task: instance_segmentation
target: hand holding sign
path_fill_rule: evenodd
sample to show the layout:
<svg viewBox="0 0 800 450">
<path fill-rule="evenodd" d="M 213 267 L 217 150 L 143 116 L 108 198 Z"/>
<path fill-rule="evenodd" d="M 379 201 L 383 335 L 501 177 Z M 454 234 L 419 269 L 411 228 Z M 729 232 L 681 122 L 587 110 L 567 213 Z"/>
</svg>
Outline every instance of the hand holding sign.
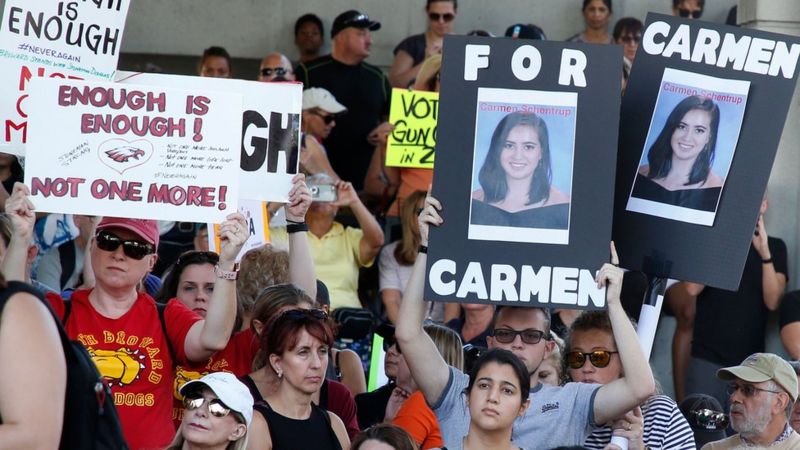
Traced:
<svg viewBox="0 0 800 450">
<path fill-rule="evenodd" d="M 35 220 L 34 207 L 29 198 L 30 191 L 26 185 L 16 181 L 12 190 L 12 195 L 5 201 L 5 211 L 11 221 L 13 236 L 26 244 L 31 241 Z"/>
<path fill-rule="evenodd" d="M 754 234 L 752 240 L 753 247 L 755 248 L 762 260 L 767 260 L 771 259 L 771 255 L 768 244 L 768 235 L 765 228 L 763 213 L 758 215 L 759 216 Z"/>
<path fill-rule="evenodd" d="M 421 239 L 419 244 L 426 246 L 428 245 L 429 225 L 438 226 L 442 224 L 443 220 L 438 212 L 442 209 L 441 203 L 429 193 L 425 200 L 425 206 L 419 215 L 418 220 L 418 226 Z"/>
<path fill-rule="evenodd" d="M 292 187 L 289 192 L 288 197 L 289 202 L 285 204 L 286 220 L 292 222 L 304 222 L 306 213 L 312 202 L 312 195 L 305 182 L 305 175 L 301 173 L 294 175 L 292 182 Z"/>
<path fill-rule="evenodd" d="M 225 221 L 221 224 L 219 229 L 220 243 L 220 262 L 228 262 L 235 261 L 242 247 L 249 237 L 248 227 L 245 218 L 242 214 L 237 212 L 227 216 Z"/>
<path fill-rule="evenodd" d="M 602 266 L 596 278 L 598 288 L 606 287 L 606 300 L 608 305 L 620 303 L 621 290 L 624 271 L 618 267 L 619 263 L 619 259 L 613 241 L 610 243 L 611 259 L 611 263 L 607 263 Z"/>
</svg>

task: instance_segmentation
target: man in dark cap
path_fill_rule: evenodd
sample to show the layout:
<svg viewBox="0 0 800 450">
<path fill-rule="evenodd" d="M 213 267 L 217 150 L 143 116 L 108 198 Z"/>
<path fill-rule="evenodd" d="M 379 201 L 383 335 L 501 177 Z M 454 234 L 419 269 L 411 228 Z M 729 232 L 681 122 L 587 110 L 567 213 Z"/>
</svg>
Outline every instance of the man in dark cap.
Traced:
<svg viewBox="0 0 800 450">
<path fill-rule="evenodd" d="M 370 55 L 372 41 L 371 32 L 380 29 L 381 24 L 370 19 L 367 15 L 355 10 L 350 10 L 341 14 L 334 20 L 331 31 L 332 41 L 332 52 L 311 62 L 301 63 L 295 70 L 297 80 L 305 83 L 305 88 L 316 87 L 326 88 L 348 110 L 348 114 L 338 119 L 336 127 L 325 141 L 329 159 L 334 170 L 342 179 L 351 181 L 357 191 L 361 189 L 377 139 L 377 128 L 388 115 L 391 89 L 387 78 L 379 68 L 363 61 Z"/>
</svg>

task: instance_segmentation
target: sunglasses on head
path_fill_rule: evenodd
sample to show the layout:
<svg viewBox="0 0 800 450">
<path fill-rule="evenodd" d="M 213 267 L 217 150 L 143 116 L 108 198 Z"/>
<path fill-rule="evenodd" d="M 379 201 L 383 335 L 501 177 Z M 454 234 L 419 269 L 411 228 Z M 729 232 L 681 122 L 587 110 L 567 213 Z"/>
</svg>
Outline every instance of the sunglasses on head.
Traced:
<svg viewBox="0 0 800 450">
<path fill-rule="evenodd" d="M 105 251 L 113 252 L 122 245 L 124 254 L 128 257 L 136 260 L 140 260 L 146 256 L 155 252 L 155 248 L 152 244 L 138 240 L 124 240 L 109 231 L 102 230 L 97 233 L 95 241 L 98 248 Z"/>
<path fill-rule="evenodd" d="M 279 317 L 279 319 L 286 318 L 293 320 L 311 319 L 318 320 L 324 320 L 328 319 L 328 315 L 323 310 L 319 309 L 291 309 L 282 313 Z"/>
<path fill-rule="evenodd" d="M 209 413 L 215 417 L 221 418 L 227 416 L 232 410 L 224 404 L 220 399 L 207 399 L 204 397 L 194 397 L 184 396 L 183 402 L 186 410 L 194 410 L 199 408 L 206 404 L 208 408 Z"/>
<path fill-rule="evenodd" d="M 727 428 L 729 421 L 728 417 L 723 413 L 708 409 L 701 409 L 697 410 L 689 411 L 689 420 L 695 425 L 705 430 L 723 430 Z"/>
<path fill-rule="evenodd" d="M 603 368 L 608 366 L 610 362 L 612 354 L 618 353 L 619 352 L 600 350 L 586 353 L 575 351 L 567 353 L 567 364 L 570 369 L 579 369 L 583 367 L 587 358 L 587 356 L 592 365 L 597 368 Z"/>
<path fill-rule="evenodd" d="M 685 18 L 699 19 L 704 11 L 702 9 L 698 10 L 679 9 L 679 13 L 680 17 Z"/>
<path fill-rule="evenodd" d="M 634 43 L 638 44 L 641 40 L 641 36 L 639 35 L 625 35 L 627 36 L 622 36 L 620 39 L 623 43 L 628 44 Z"/>
<path fill-rule="evenodd" d="M 496 341 L 506 344 L 511 343 L 515 340 L 517 335 L 519 335 L 523 343 L 530 344 L 536 344 L 540 342 L 544 335 L 543 331 L 532 329 L 527 329 L 519 331 L 511 329 L 501 328 L 493 330 L 493 336 Z"/>
<path fill-rule="evenodd" d="M 262 76 L 267 77 L 273 76 L 273 72 L 276 76 L 284 76 L 287 74 L 288 70 L 282 67 L 278 67 L 274 68 L 266 67 L 267 68 L 262 68 L 260 72 Z"/>
<path fill-rule="evenodd" d="M 744 396 L 749 398 L 755 396 L 759 392 L 765 392 L 777 394 L 781 392 L 779 391 L 759 388 L 750 384 L 745 384 L 739 385 L 735 383 L 730 383 L 727 388 L 726 391 L 729 396 L 731 396 L 737 391 L 741 391 Z"/>
<path fill-rule="evenodd" d="M 434 22 L 445 21 L 443 22 L 448 23 L 454 20 L 455 16 L 454 14 L 450 13 L 441 14 L 432 12 L 428 14 L 429 19 Z"/>
<path fill-rule="evenodd" d="M 318 111 L 312 111 L 313 114 L 321 118 L 326 125 L 328 125 L 332 123 L 332 122 L 336 120 L 336 116 L 332 114 L 324 114 Z"/>
</svg>

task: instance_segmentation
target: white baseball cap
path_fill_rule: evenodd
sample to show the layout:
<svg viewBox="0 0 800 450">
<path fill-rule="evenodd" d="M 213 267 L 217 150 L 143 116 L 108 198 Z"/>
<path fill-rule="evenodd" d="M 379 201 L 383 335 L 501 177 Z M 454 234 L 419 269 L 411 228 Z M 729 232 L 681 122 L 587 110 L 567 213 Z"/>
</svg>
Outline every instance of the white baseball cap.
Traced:
<svg viewBox="0 0 800 450">
<path fill-rule="evenodd" d="M 202 378 L 190 381 L 184 384 L 180 389 L 180 394 L 185 396 L 188 393 L 196 389 L 200 389 L 204 386 L 209 388 L 219 399 L 223 403 L 232 410 L 241 414 L 244 418 L 248 427 L 252 421 L 254 400 L 248 388 L 231 373 L 223 372 L 215 372 L 204 376 Z"/>
<path fill-rule="evenodd" d="M 331 114 L 338 114 L 348 110 L 345 106 L 339 103 L 329 91 L 323 88 L 308 88 L 303 93 L 303 104 L 302 109 L 306 110 L 314 108 L 319 108 Z"/>
</svg>

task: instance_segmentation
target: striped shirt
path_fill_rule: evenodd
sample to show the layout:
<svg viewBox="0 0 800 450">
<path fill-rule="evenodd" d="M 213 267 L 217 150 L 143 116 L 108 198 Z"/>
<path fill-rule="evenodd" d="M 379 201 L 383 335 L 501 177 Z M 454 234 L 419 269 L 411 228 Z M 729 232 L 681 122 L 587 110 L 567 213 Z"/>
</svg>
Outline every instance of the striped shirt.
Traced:
<svg viewBox="0 0 800 450">
<path fill-rule="evenodd" d="M 696 446 L 692 429 L 672 399 L 664 395 L 655 395 L 650 397 L 642 408 L 644 425 L 643 439 L 646 446 L 654 450 L 658 449 L 679 450 L 695 450 Z M 611 440 L 612 432 L 611 427 L 599 427 L 594 430 L 592 434 L 587 437 L 584 446 L 590 449 L 602 450 Z"/>
</svg>

